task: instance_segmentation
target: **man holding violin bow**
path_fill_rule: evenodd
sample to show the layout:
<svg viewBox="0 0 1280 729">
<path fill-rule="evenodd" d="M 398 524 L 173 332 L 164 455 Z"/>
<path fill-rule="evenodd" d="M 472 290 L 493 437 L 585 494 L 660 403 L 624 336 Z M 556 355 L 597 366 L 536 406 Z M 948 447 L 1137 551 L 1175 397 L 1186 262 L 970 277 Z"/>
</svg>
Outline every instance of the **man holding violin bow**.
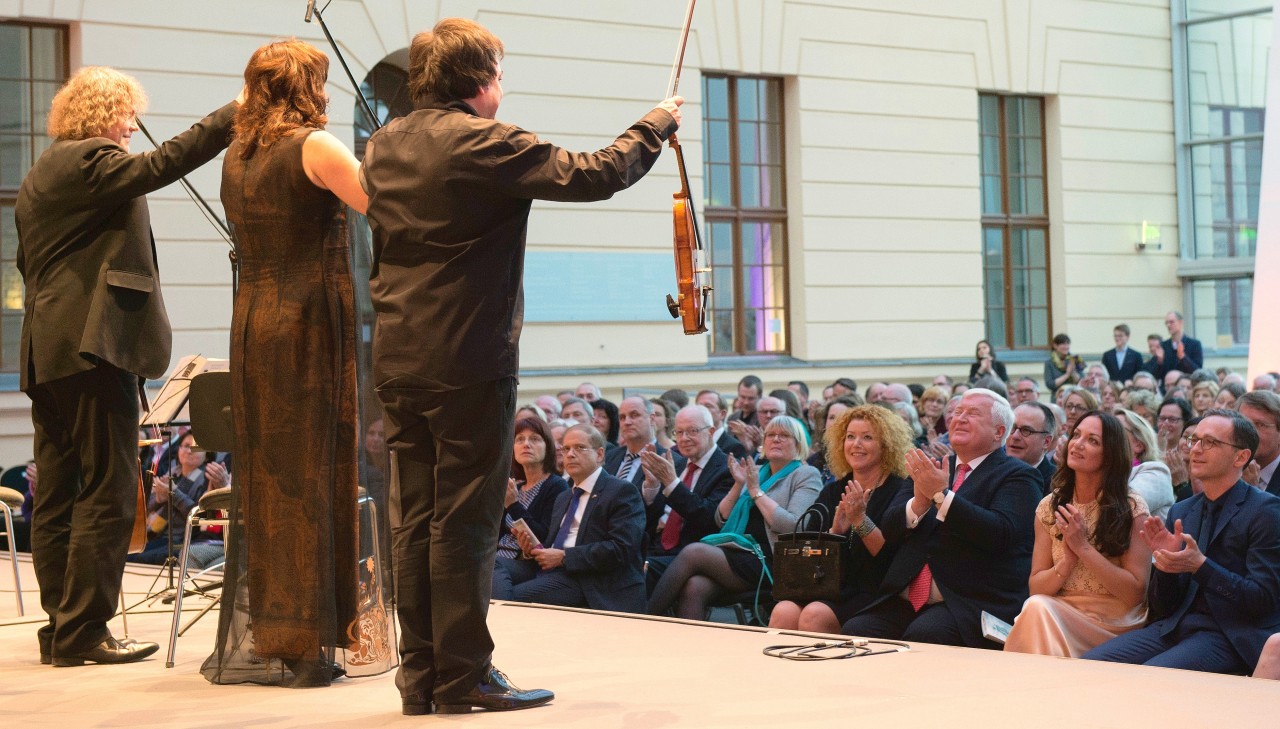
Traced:
<svg viewBox="0 0 1280 729">
<path fill-rule="evenodd" d="M 452 17 L 413 38 L 409 51 L 409 88 L 417 110 L 388 124 L 370 138 L 361 172 L 374 239 L 371 292 L 377 316 L 373 346 L 375 383 L 386 412 L 386 441 L 391 454 L 390 505 L 401 638 L 401 663 L 397 677 L 405 714 L 464 713 L 473 709 L 510 710 L 542 705 L 554 698 L 550 691 L 520 691 L 489 663 L 494 645 L 485 622 L 512 444 L 519 338 L 523 321 L 523 266 L 528 216 L 533 199 L 578 202 L 604 200 L 636 183 L 654 165 L 663 144 L 679 127 L 681 97 L 667 98 L 604 149 L 593 153 L 569 153 L 495 117 L 502 98 L 502 41 L 474 21 Z"/>
</svg>

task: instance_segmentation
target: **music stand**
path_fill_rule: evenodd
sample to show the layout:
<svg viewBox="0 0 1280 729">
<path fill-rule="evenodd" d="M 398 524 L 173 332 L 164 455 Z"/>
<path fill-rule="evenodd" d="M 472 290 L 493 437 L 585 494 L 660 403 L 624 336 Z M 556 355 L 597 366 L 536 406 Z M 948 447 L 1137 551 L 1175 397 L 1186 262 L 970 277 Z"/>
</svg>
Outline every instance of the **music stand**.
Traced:
<svg viewBox="0 0 1280 729">
<path fill-rule="evenodd" d="M 206 451 L 221 452 L 234 452 L 235 436 L 231 411 L 231 373 L 227 371 L 205 371 L 193 377 L 190 383 L 188 404 L 189 408 L 189 417 L 197 447 Z"/>
<path fill-rule="evenodd" d="M 192 383 L 199 374 L 207 372 L 223 372 L 229 377 L 229 360 L 212 359 L 196 354 L 182 357 L 139 422 L 140 429 L 163 432 L 171 440 L 175 426 L 190 425 L 189 402 Z M 166 589 L 155 591 L 155 584 L 161 578 L 158 574 L 144 598 L 132 607 L 163 597 L 167 603 L 176 588 L 174 570 L 176 559 L 171 537 L 163 567 L 168 576 Z M 170 440 L 168 447 L 169 477 L 172 481 L 174 476 L 176 453 L 174 443 Z M 172 536 L 173 513 L 171 500 L 166 507 L 166 528 Z"/>
</svg>

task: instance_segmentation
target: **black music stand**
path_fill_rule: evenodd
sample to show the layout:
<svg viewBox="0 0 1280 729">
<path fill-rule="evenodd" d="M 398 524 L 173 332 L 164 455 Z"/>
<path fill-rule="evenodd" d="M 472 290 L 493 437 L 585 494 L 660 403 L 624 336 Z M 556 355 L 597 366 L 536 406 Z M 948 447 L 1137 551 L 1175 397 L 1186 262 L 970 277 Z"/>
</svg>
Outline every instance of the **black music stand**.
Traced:
<svg viewBox="0 0 1280 729">
<path fill-rule="evenodd" d="M 197 447 L 206 451 L 234 453 L 235 435 L 231 410 L 231 373 L 227 371 L 207 371 L 194 376 L 190 385 L 188 406 L 192 431 Z"/>
</svg>

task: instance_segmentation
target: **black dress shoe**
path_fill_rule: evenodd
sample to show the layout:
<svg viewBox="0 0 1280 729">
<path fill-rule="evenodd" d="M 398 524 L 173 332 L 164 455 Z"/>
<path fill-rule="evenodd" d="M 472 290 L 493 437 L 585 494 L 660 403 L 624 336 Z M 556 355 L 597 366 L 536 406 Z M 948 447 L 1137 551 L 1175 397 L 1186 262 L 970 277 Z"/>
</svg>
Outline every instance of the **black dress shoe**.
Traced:
<svg viewBox="0 0 1280 729">
<path fill-rule="evenodd" d="M 102 643 L 83 653 L 70 656 L 51 656 L 52 665 L 62 667 L 79 666 L 89 662 L 104 664 L 130 663 L 141 660 L 157 652 L 160 646 L 153 642 L 122 642 L 110 637 Z"/>
<path fill-rule="evenodd" d="M 452 714 L 469 713 L 474 707 L 491 711 L 507 711 L 525 709 L 547 704 L 555 698 L 551 691 L 540 689 L 524 691 L 512 685 L 507 677 L 495 668 L 491 667 L 478 685 L 464 695 L 446 700 L 442 699 L 436 700 L 435 711 L 440 714 Z"/>
<path fill-rule="evenodd" d="M 428 715 L 434 713 L 434 708 L 431 699 L 420 694 L 413 694 L 402 698 L 402 714 L 406 716 L 413 716 Z"/>
<path fill-rule="evenodd" d="M 43 665 L 52 665 L 52 655 L 48 653 L 40 652 L 40 663 Z"/>
</svg>

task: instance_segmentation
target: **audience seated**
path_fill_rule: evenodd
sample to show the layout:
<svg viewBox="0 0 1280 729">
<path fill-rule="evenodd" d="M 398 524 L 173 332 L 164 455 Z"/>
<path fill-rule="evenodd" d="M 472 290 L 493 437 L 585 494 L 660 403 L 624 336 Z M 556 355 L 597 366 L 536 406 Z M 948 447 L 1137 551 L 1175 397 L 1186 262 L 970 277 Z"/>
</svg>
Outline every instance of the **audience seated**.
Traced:
<svg viewBox="0 0 1280 729">
<path fill-rule="evenodd" d="M 593 426 L 579 424 L 567 429 L 564 438 L 565 469 L 573 488 L 557 497 L 546 533 L 536 535 L 536 543 L 522 531 L 516 534 L 523 552 L 532 559 L 514 561 L 525 568 L 518 574 L 512 574 L 512 600 L 625 612 L 643 612 L 645 598 L 641 550 L 645 521 L 644 504 L 637 488 L 602 471 L 605 439 Z"/>
<path fill-rule="evenodd" d="M 1005 651 L 1076 657 L 1112 638 L 1142 626 L 1146 617 L 1146 593 L 1152 552 L 1139 536 L 1148 511 L 1141 497 L 1129 491 L 1130 441 L 1119 419 L 1104 412 L 1092 412 L 1080 419 L 1069 437 L 1066 464 L 1055 473 L 1052 493 L 1041 500 L 1036 512 L 1035 541 L 1027 599 L 1006 640 Z"/>
<path fill-rule="evenodd" d="M 680 388 L 674 388 L 664 391 L 658 398 L 671 402 L 675 407 L 670 417 L 674 418 L 674 412 L 690 404 L 688 393 L 684 390 Z"/>
<path fill-rule="evenodd" d="M 1100 389 L 1100 410 L 1113 414 L 1123 406 L 1120 403 L 1120 397 L 1123 391 L 1123 387 L 1119 383 L 1110 381 L 1106 381 L 1101 384 Z"/>
<path fill-rule="evenodd" d="M 1264 373 L 1254 378 L 1253 385 L 1253 390 L 1274 391 L 1277 387 L 1278 379 L 1270 374 Z"/>
<path fill-rule="evenodd" d="M 867 404 L 874 404 L 879 402 L 884 392 L 888 386 L 888 383 L 882 382 L 872 382 L 865 390 L 864 399 Z"/>
<path fill-rule="evenodd" d="M 1243 384 L 1236 382 L 1227 382 L 1222 384 L 1217 396 L 1214 401 L 1213 407 L 1225 409 L 1234 409 L 1236 401 L 1247 392 Z"/>
<path fill-rule="evenodd" d="M 641 453 L 647 449 L 654 450 L 659 456 L 668 453 L 668 449 L 656 443 L 652 416 L 653 404 L 643 397 L 633 396 L 623 400 L 619 410 L 621 447 L 607 453 L 603 465 L 605 472 L 631 484 L 639 489 L 645 477 L 642 467 Z M 685 460 L 682 456 L 676 456 L 675 461 L 677 469 L 683 469 Z"/>
<path fill-rule="evenodd" d="M 1170 470 L 1164 460 L 1155 432 L 1144 419 L 1132 412 L 1121 410 L 1118 415 L 1128 437 L 1132 456 L 1132 466 L 1128 485 L 1132 491 L 1143 498 L 1150 514 L 1163 520 L 1176 499 Z"/>
<path fill-rule="evenodd" d="M 649 543 L 646 579 L 650 592 L 660 576 L 683 548 L 716 531 L 718 526 L 712 517 L 713 511 L 734 484 L 728 456 L 716 446 L 712 436 L 712 417 L 705 407 L 695 404 L 680 410 L 675 417 L 675 434 L 681 452 L 689 454 L 685 466 L 679 469 L 672 459 L 650 449 L 642 453 L 643 480 L 642 495 L 646 505 L 646 537 Z"/>
<path fill-rule="evenodd" d="M 561 419 L 573 422 L 570 424 L 587 424 L 592 425 L 594 421 L 594 411 L 590 403 L 574 396 L 565 399 L 562 404 Z"/>
<path fill-rule="evenodd" d="M 976 382 L 972 383 L 973 388 L 986 389 L 994 392 L 1007 400 L 1008 390 L 1005 382 L 994 376 L 988 374 L 980 377 Z"/>
<path fill-rule="evenodd" d="M 1254 670 L 1268 637 L 1280 629 L 1280 498 L 1250 486 L 1241 479 L 1242 472 L 1258 448 L 1258 432 L 1250 421 L 1235 411 L 1211 410 L 1204 414 L 1192 438 L 1191 475 L 1200 481 L 1204 492 L 1175 505 L 1165 521 L 1149 516 L 1140 534 L 1152 550 L 1155 568 L 1150 603 L 1152 621 L 1147 627 L 1121 635 L 1085 653 L 1083 658 L 1221 673 L 1243 674 Z"/>
<path fill-rule="evenodd" d="M 912 400 L 912 395 L 908 387 L 904 385 L 896 383 L 892 383 L 885 386 L 876 402 L 885 403 L 891 405 L 894 403 L 900 403 L 911 404 Z M 868 400 L 869 403 L 873 401 Z"/>
<path fill-rule="evenodd" d="M 612 402 L 603 398 L 598 398 L 591 402 L 592 416 L 591 424 L 606 438 L 606 442 L 610 447 L 619 445 L 620 429 L 620 419 L 618 407 Z M 613 451 L 612 447 L 608 450 Z"/>
<path fill-rule="evenodd" d="M 818 415 L 820 419 L 819 427 L 814 429 L 813 445 L 806 462 L 818 470 L 825 483 L 835 477 L 829 468 L 827 445 L 825 434 L 844 413 L 863 404 L 860 395 L 855 393 L 838 397 L 822 405 L 818 410 Z"/>
<path fill-rule="evenodd" d="M 600 390 L 595 384 L 588 382 L 583 382 L 577 388 L 574 394 L 579 398 L 589 403 L 592 403 L 601 398 L 602 394 Z"/>
<path fill-rule="evenodd" d="M 892 405 L 894 411 L 904 422 L 912 434 L 914 445 L 919 448 L 924 448 L 928 443 L 928 437 L 923 428 L 919 420 L 916 410 L 910 403 L 894 402 Z"/>
<path fill-rule="evenodd" d="M 759 377 L 752 375 L 747 375 L 740 380 L 737 387 L 737 397 L 735 401 L 735 411 L 728 416 L 728 422 L 740 421 L 753 426 L 760 426 L 756 412 L 756 407 L 759 400 L 764 394 L 762 382 Z"/>
<path fill-rule="evenodd" d="M 1040 397 L 1040 391 L 1037 381 L 1029 377 L 1022 377 L 1016 381 L 1008 399 L 1013 408 L 1023 403 L 1028 402 L 1039 401 Z"/>
<path fill-rule="evenodd" d="M 1280 496 L 1280 397 L 1269 391 L 1255 391 L 1243 395 L 1237 402 L 1236 410 L 1253 424 L 1259 436 L 1259 443 L 1253 457 L 1258 471 L 1249 483 L 1274 495 Z"/>
<path fill-rule="evenodd" d="M 534 399 L 534 405 L 542 410 L 547 422 L 560 418 L 562 406 L 560 402 L 556 397 L 549 395 L 542 395 Z"/>
<path fill-rule="evenodd" d="M 729 430 L 742 444 L 745 448 L 754 458 L 763 444 L 763 433 L 768 424 L 774 418 L 785 415 L 786 405 L 781 399 L 771 396 L 759 398 L 756 405 L 755 415 L 757 424 L 753 425 L 744 419 L 735 421 L 731 419 L 728 423 Z"/>
<path fill-rule="evenodd" d="M 1192 408 L 1193 414 L 1197 416 L 1202 414 L 1213 407 L 1219 391 L 1218 383 L 1205 381 L 1194 384 L 1191 391 L 1190 403 Z"/>
<path fill-rule="evenodd" d="M 719 596 L 760 588 L 768 576 L 773 544 L 778 534 L 793 531 L 798 517 L 814 502 L 821 488 L 819 473 L 802 461 L 808 454 L 807 439 L 802 423 L 788 416 L 778 416 L 767 425 L 764 432 L 764 464 L 759 467 L 746 460 L 729 463 L 735 484 L 710 514 L 720 531 L 684 548 L 660 578 L 649 601 L 649 613 L 661 615 L 672 609 L 677 617 L 702 620 L 712 600 Z"/>
<path fill-rule="evenodd" d="M 803 423 L 805 419 L 805 412 L 798 397 L 789 389 L 776 389 L 769 392 L 769 397 L 780 401 L 783 405 L 783 409 L 782 414 L 795 418 Z"/>
<path fill-rule="evenodd" d="M 184 543 L 187 517 L 207 490 L 225 487 L 229 482 L 229 474 L 223 465 L 212 460 L 214 454 L 194 450 L 195 437 L 188 431 L 179 440 L 177 451 L 177 473 L 154 477 L 150 498 L 147 504 L 147 526 L 148 542 L 142 552 L 128 555 L 127 560 L 134 563 L 163 564 L 170 556 L 178 558 Z M 224 558 L 224 544 L 217 540 L 201 540 L 197 534 L 188 551 L 188 565 L 202 569 Z"/>
<path fill-rule="evenodd" d="M 1028 595 L 1028 582 L 1034 536 L 1033 519 L 1041 495 L 1038 473 L 1024 462 L 1007 455 L 1002 446 L 1015 420 L 1006 400 L 989 391 L 971 388 L 955 410 L 948 428 L 956 458 L 942 465 L 918 450 L 907 455 L 907 468 L 914 491 L 895 501 L 880 526 L 888 543 L 900 545 L 876 599 L 842 626 L 843 634 L 988 648 L 1000 647 L 982 635 L 980 614 L 984 611 L 1012 623 Z"/>
<path fill-rule="evenodd" d="M 910 434 L 902 422 L 884 409 L 873 405 L 862 405 L 842 412 L 827 429 L 825 438 L 833 470 L 838 476 L 825 486 L 817 501 L 826 508 L 820 529 L 848 539 L 841 582 L 841 598 L 836 602 L 818 601 L 805 604 L 783 601 L 773 607 L 769 627 L 827 633 L 834 633 L 864 605 L 874 597 L 896 550 L 886 545 L 884 536 L 877 523 L 885 520 L 890 505 L 900 493 L 909 493 L 913 487 L 905 475 L 905 456 L 913 446 Z"/>
<path fill-rule="evenodd" d="M 1175 503 L 1186 500 L 1202 491 L 1198 483 L 1193 481 L 1190 475 L 1190 447 L 1189 443 L 1201 418 L 1193 418 L 1188 423 L 1176 448 L 1176 458 L 1171 454 L 1166 454 L 1165 464 L 1170 467 L 1171 479 L 1174 484 Z"/>
<path fill-rule="evenodd" d="M 1146 419 L 1153 428 L 1158 428 L 1157 415 L 1160 405 L 1160 401 L 1154 391 L 1134 386 L 1127 389 L 1121 394 L 1119 404 L 1121 408 L 1134 412 Z"/>
<path fill-rule="evenodd" d="M 1189 403 L 1184 399 L 1176 397 L 1169 397 L 1162 402 L 1157 411 L 1157 429 L 1158 441 L 1161 451 L 1166 454 L 1174 449 L 1186 425 L 1193 417 Z"/>
<path fill-rule="evenodd" d="M 1132 384 L 1135 388 L 1147 390 L 1154 394 L 1157 393 L 1159 386 L 1159 381 L 1153 374 L 1144 370 L 1139 372 L 1134 376 Z"/>
<path fill-rule="evenodd" d="M 534 417 L 515 421 L 512 470 L 504 500 L 505 511 L 500 528 L 500 535 L 492 584 L 494 599 L 510 599 L 512 595 L 513 575 L 525 574 L 536 570 L 536 563 L 524 559 L 522 564 L 512 564 L 521 559 L 521 548 L 511 529 L 514 522 L 520 519 L 536 534 L 543 535 L 548 533 L 552 518 L 552 510 L 559 496 L 569 488 L 564 479 L 556 473 L 556 446 L 550 427 Z"/>
<path fill-rule="evenodd" d="M 697 395 L 695 402 L 707 409 L 713 419 L 713 439 L 719 449 L 723 451 L 732 458 L 743 458 L 747 456 L 747 450 L 727 428 L 726 423 L 728 412 L 727 404 L 720 394 L 712 390 L 702 390 Z"/>
<path fill-rule="evenodd" d="M 1035 401 L 1022 403 L 1013 409 L 1014 422 L 1006 441 L 1005 448 L 1007 454 L 1024 462 L 1036 469 L 1040 477 L 1040 488 L 1042 495 L 1048 495 L 1051 489 L 1051 481 L 1056 467 L 1050 455 L 1054 444 L 1057 440 L 1057 420 L 1049 407 L 1041 403 Z"/>
<path fill-rule="evenodd" d="M 946 404 L 950 397 L 949 389 L 937 386 L 931 386 L 925 390 L 920 399 L 921 404 L 918 414 L 922 426 L 929 440 L 934 440 L 939 436 L 946 433 L 946 423 L 943 415 Z"/>
<path fill-rule="evenodd" d="M 649 401 L 652 405 L 653 409 L 651 416 L 656 442 L 663 447 L 667 449 L 675 448 L 675 442 L 673 436 L 675 414 L 679 409 L 672 401 L 661 398 L 650 398 Z"/>
</svg>

